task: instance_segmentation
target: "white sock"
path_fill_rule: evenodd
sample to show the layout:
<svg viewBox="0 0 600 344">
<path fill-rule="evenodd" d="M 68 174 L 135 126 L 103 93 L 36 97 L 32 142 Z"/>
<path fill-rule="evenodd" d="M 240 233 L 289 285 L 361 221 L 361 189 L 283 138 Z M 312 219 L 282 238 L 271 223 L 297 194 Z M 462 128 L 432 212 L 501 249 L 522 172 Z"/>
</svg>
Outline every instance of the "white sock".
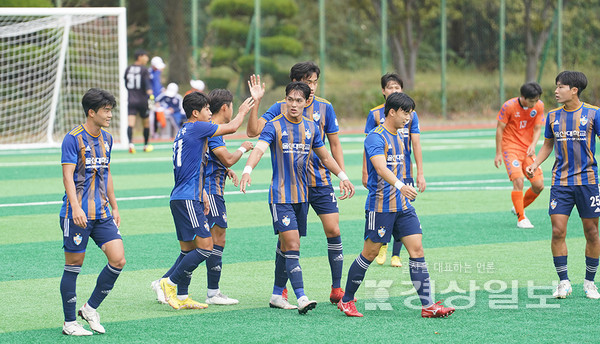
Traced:
<svg viewBox="0 0 600 344">
<path fill-rule="evenodd" d="M 177 298 L 181 301 L 183 301 L 187 299 L 188 297 L 187 293 L 186 295 L 177 295 Z"/>
<path fill-rule="evenodd" d="M 219 293 L 219 289 L 207 289 L 207 297 L 210 298 L 218 294 Z"/>
<path fill-rule="evenodd" d="M 169 276 L 167 279 L 167 283 L 172 286 L 176 286 L 177 285 L 173 282 L 172 281 Z"/>
<path fill-rule="evenodd" d="M 87 302 L 84 304 L 84 308 L 87 310 L 85 311 L 95 311 L 96 309 L 91 307 Z"/>
</svg>

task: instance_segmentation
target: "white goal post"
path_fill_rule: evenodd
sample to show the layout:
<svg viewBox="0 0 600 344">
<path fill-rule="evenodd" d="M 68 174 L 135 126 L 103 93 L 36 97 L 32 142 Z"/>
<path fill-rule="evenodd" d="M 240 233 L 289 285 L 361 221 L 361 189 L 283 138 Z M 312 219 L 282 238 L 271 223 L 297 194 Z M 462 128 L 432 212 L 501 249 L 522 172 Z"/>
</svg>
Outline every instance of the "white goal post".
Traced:
<svg viewBox="0 0 600 344">
<path fill-rule="evenodd" d="M 125 148 L 127 144 L 127 91 L 124 84 L 123 76 L 127 63 L 126 8 L 0 8 L 0 149 L 59 147 L 64 135 L 77 125 L 85 122 L 85 116 L 81 104 L 81 98 L 87 90 L 94 87 L 105 89 L 115 96 L 117 103 L 108 131 L 114 136 L 115 148 Z"/>
</svg>

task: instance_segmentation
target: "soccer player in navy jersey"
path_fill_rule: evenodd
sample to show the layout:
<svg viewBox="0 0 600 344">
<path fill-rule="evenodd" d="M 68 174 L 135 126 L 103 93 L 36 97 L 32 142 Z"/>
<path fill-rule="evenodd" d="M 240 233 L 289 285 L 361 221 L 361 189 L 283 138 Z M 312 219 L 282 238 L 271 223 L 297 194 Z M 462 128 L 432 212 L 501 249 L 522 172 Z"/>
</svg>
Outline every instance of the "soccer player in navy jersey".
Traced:
<svg viewBox="0 0 600 344">
<path fill-rule="evenodd" d="M 204 180 L 204 170 L 209 138 L 234 133 L 242 123 L 246 114 L 254 104 L 252 98 L 246 99 L 239 107 L 238 116 L 226 124 L 217 124 L 209 122 L 211 115 L 209 100 L 203 93 L 194 92 L 184 96 L 183 105 L 187 119 L 178 132 L 173 145 L 173 160 L 175 184 L 170 197 L 170 205 L 181 250 L 176 262 L 160 281 L 160 286 L 169 305 L 176 309 L 188 308 L 197 309 L 207 308 L 207 304 L 203 304 L 193 300 L 188 294 L 188 289 L 193 271 L 205 260 L 210 256 L 213 250 L 213 241 L 206 215 L 210 206 L 203 186 Z"/>
<path fill-rule="evenodd" d="M 127 67 L 124 75 L 125 85 L 128 91 L 128 127 L 127 132 L 129 143 L 129 153 L 137 153 L 132 140 L 137 114 L 141 117 L 143 122 L 144 152 L 149 152 L 153 150 L 153 146 L 148 143 L 150 134 L 149 103 L 154 102 L 154 96 L 149 72 L 146 66 L 149 60 L 148 52 L 142 50 L 137 50 L 134 55 L 135 60 L 133 65 Z"/>
<path fill-rule="evenodd" d="M 286 110 L 265 124 L 255 148 L 249 157 L 240 182 L 240 190 L 244 193 L 251 180 L 250 174 L 268 147 L 270 147 L 273 175 L 269 195 L 269 202 L 273 220 L 274 231 L 279 237 L 279 250 L 276 258 L 275 283 L 269 305 L 274 308 L 292 309 L 296 308 L 281 296 L 289 278 L 297 298 L 299 314 L 304 314 L 316 306 L 316 301 L 312 301 L 305 295 L 299 258 L 300 236 L 306 236 L 306 221 L 310 194 L 309 190 L 310 168 L 309 160 L 314 152 L 325 167 L 340 178 L 341 200 L 354 195 L 354 188 L 345 173 L 324 147 L 318 124 L 310 119 L 303 116 L 303 111 L 311 94 L 311 88 L 304 82 L 292 82 L 286 86 Z"/>
<path fill-rule="evenodd" d="M 236 188 L 239 184 L 237 176 L 230 168 L 241 159 L 244 153 L 253 149 L 253 144 L 249 141 L 244 141 L 237 150 L 231 153 L 227 150 L 225 142 L 221 136 L 215 136 L 208 140 L 208 152 L 205 170 L 205 180 L 204 189 L 208 195 L 210 208 L 207 218 L 213 240 L 213 252 L 206 261 L 208 286 L 206 304 L 227 305 L 236 304 L 240 302 L 220 292 L 219 284 L 222 268 L 222 256 L 226 239 L 227 217 L 224 193 L 226 178 L 231 178 Z M 230 91 L 223 89 L 215 89 L 210 92 L 208 96 L 210 100 L 210 109 L 213 114 L 211 120 L 214 124 L 226 124 L 230 122 L 233 114 L 233 96 Z"/>
<path fill-rule="evenodd" d="M 403 138 L 397 131 L 404 127 L 415 107 L 414 100 L 404 93 L 392 93 L 386 98 L 385 109 L 386 121 L 368 134 L 364 144 L 367 161 L 367 187 L 369 192 L 365 206 L 366 221 L 363 250 L 350 267 L 348 274 L 345 294 L 338 304 L 338 308 L 348 316 L 355 317 L 364 316 L 356 310 L 354 295 L 364 278 L 367 269 L 378 253 L 381 246 L 390 241 L 391 237 L 401 238 L 409 254 L 409 263 L 411 280 L 421 300 L 423 317 L 446 317 L 454 312 L 454 308 L 443 307 L 440 302 L 434 303 L 430 296 L 429 275 L 425 261 L 422 243 L 422 232 L 420 222 L 409 200 L 416 198 L 418 192 L 412 187 L 402 182 L 406 175 Z"/>
<path fill-rule="evenodd" d="M 87 322 L 92 330 L 98 333 L 105 333 L 105 329 L 100 323 L 100 318 L 96 309 L 113 288 L 114 284 L 125 264 L 124 249 L 119 229 L 120 217 L 114 191 L 112 176 L 110 170 L 110 160 L 113 141 L 112 135 L 103 129 L 109 126 L 112 116 L 112 109 L 117 105 L 113 95 L 102 89 L 92 88 L 86 92 L 82 99 L 82 104 L 86 119 L 85 123 L 74 128 L 63 138 L 61 162 L 65 193 L 60 214 L 60 225 L 63 232 L 63 244 L 65 260 L 64 270 L 60 285 L 64 316 L 63 334 L 76 336 L 93 335 L 76 321 L 76 281 L 85 257 L 87 244 L 90 236 L 102 250 L 109 261 L 98 276 L 95 288 L 87 302 L 78 311 L 79 316 Z"/>
<path fill-rule="evenodd" d="M 337 303 L 344 293 L 341 287 L 341 278 L 343 267 L 343 249 L 339 224 L 339 211 L 329 171 L 314 153 L 309 156 L 308 178 L 309 196 L 308 202 L 320 219 L 327 239 L 328 255 L 332 279 L 330 298 L 331 303 Z M 302 82 L 308 85 L 310 89 L 310 95 L 302 112 L 303 116 L 313 121 L 319 128 L 322 142 L 326 137 L 329 142 L 331 154 L 341 169 L 345 170 L 342 147 L 338 136 L 339 128 L 337 118 L 332 105 L 325 99 L 315 96 L 320 70 L 318 66 L 312 62 L 302 62 L 294 65 L 290 71 L 290 80 Z M 259 119 L 256 115 L 257 111 L 250 114 L 247 129 L 248 136 L 253 137 L 261 133 L 267 122 L 286 111 L 287 105 L 286 100 L 275 102 Z M 259 77 L 253 76 L 250 82 L 251 90 L 261 83 Z M 284 288 L 284 299 L 288 293 Z M 256 102 L 257 97 L 253 95 Z"/>
<path fill-rule="evenodd" d="M 422 151 L 420 141 L 420 134 L 419 119 L 416 111 L 412 111 L 410 119 L 400 131 L 402 132 L 405 150 L 404 154 L 406 174 L 403 183 L 415 187 L 411 158 L 411 150 L 414 156 L 417 172 L 416 187 L 422 193 L 426 187 L 426 182 L 424 176 L 423 168 Z M 387 73 L 381 77 L 380 82 L 384 99 L 391 94 L 397 92 L 403 92 L 403 82 L 399 75 L 395 73 Z M 364 133 L 366 135 L 377 126 L 384 123 L 386 117 L 384 111 L 385 103 L 370 110 L 366 121 Z M 402 263 L 399 255 L 402 247 L 402 241 L 398 238 L 394 238 L 392 251 L 391 266 L 396 267 L 402 267 Z M 383 244 L 375 261 L 380 265 L 384 264 L 386 260 L 388 244 Z M 366 159 L 363 155 L 363 161 L 362 180 L 363 186 L 367 187 L 367 176 Z"/>
<path fill-rule="evenodd" d="M 600 295 L 594 282 L 600 254 L 600 241 L 598 231 L 598 218 L 600 214 L 600 195 L 599 191 L 597 162 L 595 158 L 595 136 L 600 136 L 600 108 L 581 102 L 580 95 L 587 85 L 587 78 L 583 73 L 575 71 L 563 71 L 556 76 L 555 99 L 564 106 L 549 111 L 545 125 L 545 139 L 542 147 L 533 163 L 525 169 L 531 178 L 538 168 L 548 157 L 554 149 L 555 159 L 552 175 L 549 210 L 552 226 L 551 248 L 555 267 L 560 281 L 553 296 L 557 298 L 566 298 L 572 291 L 567 269 L 567 247 L 565 239 L 567 231 L 567 225 L 573 206 L 577 207 L 582 223 L 586 241 L 585 255 L 586 259 L 586 272 L 583 288 L 588 298 L 599 299 Z"/>
</svg>

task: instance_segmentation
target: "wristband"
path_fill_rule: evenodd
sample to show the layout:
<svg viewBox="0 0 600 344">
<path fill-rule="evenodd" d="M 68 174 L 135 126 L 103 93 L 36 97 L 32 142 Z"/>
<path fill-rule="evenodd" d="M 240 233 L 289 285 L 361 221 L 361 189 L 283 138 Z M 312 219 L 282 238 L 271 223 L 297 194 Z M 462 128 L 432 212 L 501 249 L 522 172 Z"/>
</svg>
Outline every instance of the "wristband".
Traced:
<svg viewBox="0 0 600 344">
<path fill-rule="evenodd" d="M 344 171 L 342 171 L 337 175 L 340 180 L 342 181 L 349 180 L 348 176 L 346 174 Z"/>
<path fill-rule="evenodd" d="M 397 180 L 394 185 L 399 191 L 403 186 L 404 186 L 406 185 L 402 182 L 403 181 Z"/>
<path fill-rule="evenodd" d="M 242 146 L 241 146 L 236 150 L 239 150 L 242 154 L 242 155 L 246 152 L 248 151 Z"/>
<path fill-rule="evenodd" d="M 246 165 L 243 170 L 243 173 L 241 174 L 251 174 L 251 173 L 253 169 L 251 166 L 247 165 Z"/>
</svg>

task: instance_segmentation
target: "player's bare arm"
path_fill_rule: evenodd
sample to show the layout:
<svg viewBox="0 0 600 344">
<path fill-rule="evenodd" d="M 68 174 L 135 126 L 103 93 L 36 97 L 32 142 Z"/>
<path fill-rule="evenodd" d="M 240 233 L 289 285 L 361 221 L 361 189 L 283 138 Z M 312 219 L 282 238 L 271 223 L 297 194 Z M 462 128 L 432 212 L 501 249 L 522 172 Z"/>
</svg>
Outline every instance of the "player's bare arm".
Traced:
<svg viewBox="0 0 600 344">
<path fill-rule="evenodd" d="M 363 152 L 363 158 L 362 177 L 362 183 L 365 188 L 367 188 L 368 178 L 368 174 L 366 160 L 366 155 L 364 151 Z"/>
<path fill-rule="evenodd" d="M 347 176 L 337 163 L 332 157 L 329 153 L 324 146 L 314 149 L 315 154 L 319 157 L 324 166 L 331 172 L 340 178 L 340 190 L 341 196 L 338 198 L 341 200 L 348 198 L 350 198 L 354 195 L 355 191 L 353 184 L 349 180 Z"/>
<path fill-rule="evenodd" d="M 260 75 L 253 74 L 248 82 L 250 93 L 255 102 L 255 106 L 252 110 L 249 117 L 247 128 L 246 132 L 248 137 L 254 137 L 260 134 L 266 123 L 264 119 L 258 117 L 259 105 L 261 100 L 264 95 L 265 91 L 265 84 L 260 82 Z"/>
<path fill-rule="evenodd" d="M 224 166 L 228 168 L 232 166 L 240 160 L 244 153 L 253 149 L 253 144 L 249 141 L 245 141 L 237 150 L 232 153 L 229 152 L 226 147 L 222 146 L 217 148 L 212 151 L 219 160 Z"/>
<path fill-rule="evenodd" d="M 532 156 L 535 154 L 537 143 L 541 135 L 541 133 L 542 125 L 540 124 L 535 126 L 534 127 L 533 131 L 532 142 L 530 146 L 529 146 L 527 150 L 527 154 L 528 156 Z"/>
<path fill-rule="evenodd" d="M 62 164 L 63 178 L 63 182 L 65 189 L 66 195 L 68 200 L 71 205 L 73 212 L 73 220 L 76 225 L 82 228 L 87 228 L 87 216 L 81 207 L 77 197 L 76 190 L 74 182 L 73 175 L 76 165 L 72 164 Z"/>
<path fill-rule="evenodd" d="M 534 174 L 537 169 L 548 157 L 552 152 L 554 144 L 554 139 L 550 139 L 546 138 L 535 160 L 531 165 L 526 167 L 526 172 L 529 177 L 533 177 Z"/>
<path fill-rule="evenodd" d="M 394 174 L 391 170 L 387 168 L 387 163 L 383 155 L 377 155 L 370 158 L 371 162 L 377 173 L 380 176 L 387 182 L 392 185 L 396 186 L 398 182 L 402 183 Z M 403 184 L 400 189 L 400 192 L 406 197 L 411 200 L 414 200 L 417 196 L 417 191 L 411 186 Z"/>
<path fill-rule="evenodd" d="M 343 152 L 341 142 L 340 142 L 338 133 L 330 133 L 332 134 L 327 134 L 327 138 L 329 142 L 331 154 L 339 166 L 342 170 L 345 170 L 345 166 Z"/>
<path fill-rule="evenodd" d="M 220 136 L 228 134 L 235 133 L 240 126 L 243 122 L 246 115 L 252 108 L 255 104 L 253 98 L 249 97 L 241 104 L 238 110 L 238 115 L 228 123 L 219 125 L 217 130 L 213 136 Z"/>
<path fill-rule="evenodd" d="M 419 192 L 424 192 L 426 188 L 426 183 L 423 169 L 422 148 L 420 142 L 420 134 L 411 134 L 411 139 L 414 159 L 416 164 L 417 172 L 416 185 Z"/>
<path fill-rule="evenodd" d="M 240 191 L 244 193 L 246 192 L 246 187 L 251 185 L 251 181 L 251 175 L 250 177 L 252 171 L 256 166 L 264 154 L 269 145 L 266 141 L 259 141 L 258 142 L 249 157 L 242 173 L 242 177 L 240 181 Z"/>
<path fill-rule="evenodd" d="M 107 185 L 107 195 L 111 208 L 111 212 L 114 220 L 117 227 L 120 227 L 120 224 L 121 220 L 115 195 L 112 175 L 110 169 L 110 164 L 109 167 Z"/>
<path fill-rule="evenodd" d="M 498 169 L 502 163 L 502 142 L 503 132 L 506 126 L 506 124 L 502 122 L 498 121 L 497 125 L 496 134 L 496 153 L 494 161 L 494 164 Z"/>
</svg>

